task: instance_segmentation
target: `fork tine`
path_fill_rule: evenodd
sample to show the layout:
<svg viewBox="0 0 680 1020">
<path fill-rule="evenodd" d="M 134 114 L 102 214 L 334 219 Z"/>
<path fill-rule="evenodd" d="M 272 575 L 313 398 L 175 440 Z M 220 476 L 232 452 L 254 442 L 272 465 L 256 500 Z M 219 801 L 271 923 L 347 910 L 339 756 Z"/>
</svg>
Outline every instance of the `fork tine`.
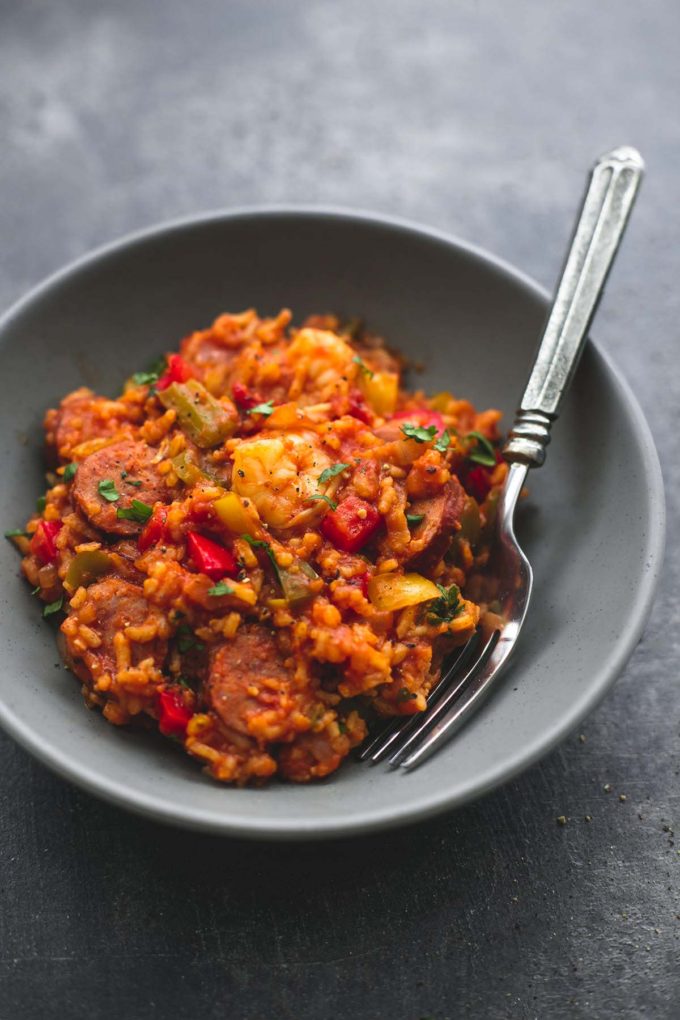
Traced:
<svg viewBox="0 0 680 1020">
<path fill-rule="evenodd" d="M 426 712 L 416 728 L 408 736 L 388 761 L 391 767 L 402 765 L 408 767 L 420 759 L 435 740 L 425 736 L 448 711 L 461 693 L 490 658 L 500 637 L 500 630 L 496 630 L 490 636 L 473 664 L 455 686 L 448 689 L 430 712 Z M 448 718 L 437 728 L 436 739 L 449 728 L 450 724 Z M 409 750 L 415 746 L 416 749 L 409 755 Z M 417 743 L 424 737 L 422 745 Z M 461 701 L 466 698 L 463 694 Z"/>
<path fill-rule="evenodd" d="M 400 736 L 409 734 L 421 718 L 421 714 L 395 718 L 376 735 L 361 751 L 357 757 L 361 762 L 369 759 L 373 765 L 382 760 L 390 749 Z M 477 630 L 462 648 L 430 693 L 428 700 L 428 708 L 438 700 L 445 687 L 452 679 L 455 674 L 466 668 L 479 642 L 479 632 Z"/>
</svg>

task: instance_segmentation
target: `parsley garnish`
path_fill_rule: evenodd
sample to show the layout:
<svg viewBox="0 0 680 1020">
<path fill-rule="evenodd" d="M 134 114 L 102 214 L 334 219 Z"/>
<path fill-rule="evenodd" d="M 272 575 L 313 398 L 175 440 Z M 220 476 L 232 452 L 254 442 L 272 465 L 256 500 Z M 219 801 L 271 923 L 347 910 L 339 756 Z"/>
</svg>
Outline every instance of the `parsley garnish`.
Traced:
<svg viewBox="0 0 680 1020">
<path fill-rule="evenodd" d="M 205 646 L 197 640 L 190 626 L 186 623 L 182 623 L 177 631 L 177 645 L 179 652 L 183 654 L 191 650 L 202 651 Z"/>
<path fill-rule="evenodd" d="M 161 356 L 150 365 L 148 370 L 134 373 L 131 378 L 132 382 L 136 385 L 146 385 L 153 386 L 165 371 L 167 366 L 167 360 L 165 356 Z"/>
<path fill-rule="evenodd" d="M 407 522 L 410 526 L 414 526 L 418 524 L 424 519 L 425 515 L 423 514 L 408 514 L 407 512 L 406 517 Z"/>
<path fill-rule="evenodd" d="M 451 437 L 448 430 L 444 430 L 434 444 L 434 449 L 443 454 L 446 453 L 451 441 Z"/>
<path fill-rule="evenodd" d="M 63 597 L 54 602 L 47 604 L 43 609 L 43 617 L 48 617 L 58 612 L 62 609 L 63 603 Z"/>
<path fill-rule="evenodd" d="M 234 594 L 234 589 L 232 588 L 223 581 L 220 581 L 206 592 L 210 596 L 216 597 Z"/>
<path fill-rule="evenodd" d="M 466 438 L 473 438 L 477 441 L 475 447 L 467 455 L 468 459 L 483 466 L 492 467 L 496 466 L 496 458 L 494 449 L 488 439 L 480 433 L 475 430 L 467 434 Z"/>
<path fill-rule="evenodd" d="M 430 606 L 428 612 L 429 617 L 437 622 L 449 622 L 462 611 L 464 607 L 460 599 L 460 588 L 453 583 L 448 589 L 438 583 L 437 585 L 442 597 L 433 601 Z"/>
<path fill-rule="evenodd" d="M 401 430 L 406 437 L 414 439 L 417 443 L 423 443 L 431 441 L 437 433 L 437 427 L 433 425 L 429 426 L 419 426 L 413 423 L 407 423 L 402 426 Z"/>
<path fill-rule="evenodd" d="M 174 677 L 174 682 L 179 685 L 192 690 L 194 689 L 194 682 L 190 678 L 183 674 L 180 674 Z"/>
<path fill-rule="evenodd" d="M 151 371 L 145 372 L 143 371 L 134 373 L 131 378 L 134 384 L 139 386 L 144 385 L 151 385 L 158 381 L 159 375 L 157 372 Z"/>
<path fill-rule="evenodd" d="M 42 586 L 38 585 L 31 591 L 31 595 L 36 595 L 41 592 L 41 587 Z"/>
<path fill-rule="evenodd" d="M 120 497 L 120 493 L 118 492 L 112 479 L 102 479 L 98 485 L 98 492 L 107 502 L 116 502 Z"/>
<path fill-rule="evenodd" d="M 142 484 L 142 480 L 131 480 L 133 479 L 126 481 L 126 484 L 135 487 L 139 488 Z"/>
<path fill-rule="evenodd" d="M 71 481 L 74 477 L 76 473 L 78 465 L 74 461 L 65 466 L 63 473 L 63 480 L 67 482 Z"/>
<path fill-rule="evenodd" d="M 117 508 L 116 515 L 118 519 L 132 520 L 139 523 L 146 523 L 152 514 L 153 508 L 147 504 L 137 499 L 132 499 L 130 508 Z"/>
<path fill-rule="evenodd" d="M 9 539 L 15 537 L 28 537 L 28 533 L 22 529 L 12 529 L 4 532 L 4 537 Z"/>
<path fill-rule="evenodd" d="M 326 502 L 332 510 L 337 510 L 337 503 L 331 499 L 331 498 L 324 494 L 317 493 L 308 497 L 309 500 L 322 500 Z"/>
<path fill-rule="evenodd" d="M 351 465 L 348 463 L 344 463 L 340 462 L 324 470 L 320 475 L 318 480 L 320 484 L 324 484 L 331 480 L 334 477 L 342 473 L 346 469 Z"/>
<path fill-rule="evenodd" d="M 352 362 L 358 365 L 360 370 L 361 374 L 366 376 L 368 379 L 373 378 L 375 373 L 367 366 L 359 355 L 355 355 L 352 359 Z"/>
<path fill-rule="evenodd" d="M 245 540 L 252 548 L 261 548 L 265 550 L 271 562 L 277 577 L 280 581 L 279 567 L 273 550 L 270 544 L 263 540 L 254 539 L 253 537 L 247 534 L 244 534 L 240 537 Z"/>
<path fill-rule="evenodd" d="M 47 503 L 47 498 L 44 494 L 36 499 L 36 509 L 38 513 L 43 513 L 46 507 Z"/>
<path fill-rule="evenodd" d="M 274 409 L 273 404 L 273 400 L 270 400 L 256 405 L 247 411 L 248 414 L 259 414 L 264 416 L 268 416 L 272 414 Z"/>
</svg>

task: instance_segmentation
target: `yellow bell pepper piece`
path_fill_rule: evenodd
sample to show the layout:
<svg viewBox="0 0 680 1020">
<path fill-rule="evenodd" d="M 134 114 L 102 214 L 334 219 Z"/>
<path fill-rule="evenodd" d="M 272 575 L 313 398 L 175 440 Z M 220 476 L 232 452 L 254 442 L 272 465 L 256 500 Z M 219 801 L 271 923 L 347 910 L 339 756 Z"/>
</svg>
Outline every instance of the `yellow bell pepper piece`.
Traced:
<svg viewBox="0 0 680 1020">
<path fill-rule="evenodd" d="M 383 417 L 392 414 L 396 407 L 399 384 L 399 377 L 398 373 L 382 371 L 376 371 L 371 374 L 362 373 L 357 381 L 359 388 L 370 406 L 376 413 Z"/>
<path fill-rule="evenodd" d="M 230 490 L 223 496 L 216 500 L 213 505 L 216 513 L 224 525 L 235 535 L 252 534 L 255 529 L 255 522 L 244 505 L 240 495 Z"/>
<path fill-rule="evenodd" d="M 369 580 L 368 587 L 368 595 L 372 604 L 380 611 L 394 611 L 440 597 L 441 593 L 434 583 L 421 575 L 416 573 L 405 574 L 385 573 L 376 575 Z"/>
</svg>

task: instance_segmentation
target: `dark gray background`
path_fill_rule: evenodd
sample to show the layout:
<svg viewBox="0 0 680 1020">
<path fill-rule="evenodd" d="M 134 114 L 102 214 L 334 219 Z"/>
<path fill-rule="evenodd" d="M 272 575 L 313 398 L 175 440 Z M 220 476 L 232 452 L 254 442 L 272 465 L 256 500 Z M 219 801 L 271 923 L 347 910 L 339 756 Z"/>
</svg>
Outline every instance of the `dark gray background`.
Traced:
<svg viewBox="0 0 680 1020">
<path fill-rule="evenodd" d="M 400 214 L 460 235 L 491 249 L 550 286 L 556 277 L 589 162 L 613 144 L 635 143 L 647 159 L 648 177 L 597 321 L 596 336 L 627 374 L 651 423 L 662 456 L 669 506 L 669 545 L 663 585 L 645 637 L 613 693 L 572 739 L 517 781 L 464 810 L 413 830 L 352 842 L 300 847 L 241 844 L 166 830 L 99 803 L 53 777 L 0 735 L 0 1017 L 28 1017 L 336 1018 L 678 1017 L 680 1009 L 680 848 L 671 831 L 680 808 L 680 700 L 678 696 L 678 403 L 680 144 L 680 6 L 673 0 L 422 2 L 242 0 L 238 2 L 0 0 L 0 306 L 5 307 L 48 273 L 100 243 L 157 221 L 207 208 L 280 201 L 344 204 Z"/>
</svg>

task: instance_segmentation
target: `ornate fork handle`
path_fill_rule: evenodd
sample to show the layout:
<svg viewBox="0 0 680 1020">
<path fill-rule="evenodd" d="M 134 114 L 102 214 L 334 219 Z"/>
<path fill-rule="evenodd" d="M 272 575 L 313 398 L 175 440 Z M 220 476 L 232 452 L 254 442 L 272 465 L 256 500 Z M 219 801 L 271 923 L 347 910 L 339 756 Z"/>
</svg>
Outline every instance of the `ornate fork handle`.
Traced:
<svg viewBox="0 0 680 1020">
<path fill-rule="evenodd" d="M 557 418 L 561 400 L 571 381 L 584 346 L 588 330 L 621 239 L 643 174 L 644 164 L 640 154 L 632 147 L 620 147 L 600 158 L 594 166 L 561 280 L 515 420 L 503 452 L 506 460 L 538 468 L 544 463 L 552 423 Z"/>
</svg>

